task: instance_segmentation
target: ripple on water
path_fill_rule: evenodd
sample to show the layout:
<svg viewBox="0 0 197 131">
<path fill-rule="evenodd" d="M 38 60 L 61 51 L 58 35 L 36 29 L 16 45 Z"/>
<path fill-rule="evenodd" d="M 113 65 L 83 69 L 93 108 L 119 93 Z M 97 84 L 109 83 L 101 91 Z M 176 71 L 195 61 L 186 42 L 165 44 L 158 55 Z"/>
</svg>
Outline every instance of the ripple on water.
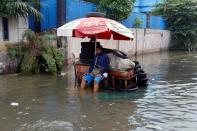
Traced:
<svg viewBox="0 0 197 131">
<path fill-rule="evenodd" d="M 197 80 L 197 78 L 190 78 L 193 80 Z"/>
<path fill-rule="evenodd" d="M 21 125 L 18 129 L 15 130 L 17 131 L 73 131 L 74 129 L 73 124 L 69 122 L 63 121 L 45 121 L 39 120 L 31 124 L 25 124 Z"/>
</svg>

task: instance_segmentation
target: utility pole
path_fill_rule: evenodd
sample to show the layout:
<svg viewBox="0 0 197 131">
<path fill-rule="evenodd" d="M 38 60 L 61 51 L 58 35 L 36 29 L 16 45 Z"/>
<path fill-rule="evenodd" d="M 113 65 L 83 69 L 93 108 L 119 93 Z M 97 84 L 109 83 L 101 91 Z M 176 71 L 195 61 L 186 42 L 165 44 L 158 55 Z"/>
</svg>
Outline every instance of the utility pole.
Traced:
<svg viewBox="0 0 197 131">
<path fill-rule="evenodd" d="M 57 26 L 59 27 L 66 23 L 66 1 L 68 0 L 57 0 Z M 61 48 L 66 45 L 63 45 L 63 43 L 67 44 L 67 38 L 64 38 L 64 39 L 61 37 L 57 37 L 57 47 Z M 66 60 L 67 57 L 67 48 L 66 48 L 64 53 L 65 57 Z"/>
<path fill-rule="evenodd" d="M 64 24 L 65 24 L 66 20 L 65 17 L 66 19 L 66 0 L 57 0 L 57 21 L 58 27 Z"/>
</svg>

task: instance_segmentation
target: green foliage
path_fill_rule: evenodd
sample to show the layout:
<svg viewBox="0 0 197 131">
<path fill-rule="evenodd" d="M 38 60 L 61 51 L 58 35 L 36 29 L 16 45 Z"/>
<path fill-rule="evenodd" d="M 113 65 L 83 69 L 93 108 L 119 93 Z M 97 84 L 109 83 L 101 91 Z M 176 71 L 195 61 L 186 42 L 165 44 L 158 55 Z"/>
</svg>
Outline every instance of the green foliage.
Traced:
<svg viewBox="0 0 197 131">
<path fill-rule="evenodd" d="M 101 12 L 105 13 L 107 18 L 113 19 L 119 21 L 121 21 L 129 17 L 130 14 L 134 6 L 135 0 L 84 0 L 89 2 L 93 2 L 97 4 L 98 4 L 97 9 L 100 13 Z"/>
<path fill-rule="evenodd" d="M 38 73 L 40 72 L 37 58 L 36 53 L 35 55 L 32 51 L 30 55 L 29 52 L 26 52 L 23 59 L 21 64 L 20 69 L 21 70 L 23 74 L 27 74 Z"/>
<path fill-rule="evenodd" d="M 47 67 L 45 71 L 49 71 L 49 72 L 53 73 L 57 72 L 56 62 L 55 59 L 54 59 L 52 54 L 47 54 L 47 52 L 43 53 L 41 53 L 41 56 L 43 59 L 44 64 L 47 64 L 44 66 L 48 66 Z"/>
<path fill-rule="evenodd" d="M 22 55 L 23 57 L 23 52 L 22 52 L 20 47 L 18 45 L 14 44 L 12 45 L 7 45 L 8 50 L 8 54 L 11 60 L 16 61 L 17 59 L 21 59 Z M 22 45 L 23 45 L 23 43 L 19 43 Z"/>
<path fill-rule="evenodd" d="M 64 56 L 57 48 L 53 47 L 51 47 L 52 53 L 55 60 L 56 65 L 58 70 L 60 68 L 64 65 Z"/>
<path fill-rule="evenodd" d="M 12 17 L 16 18 L 20 16 L 26 18 L 31 14 L 31 15 L 35 16 L 36 20 L 40 20 L 42 16 L 41 14 L 36 8 L 39 4 L 39 0 L 19 0 L 21 1 L 13 0 L 0 0 L 0 17 L 12 18 Z M 32 6 L 33 4 L 34 6 L 34 7 Z"/>
<path fill-rule="evenodd" d="M 41 36 L 37 34 L 30 30 L 28 30 L 24 33 L 23 37 L 26 39 L 27 43 L 23 46 L 21 46 L 21 50 L 23 53 L 20 66 L 20 71 L 25 74 L 38 73 L 42 73 L 46 72 L 49 73 L 54 74 L 61 70 L 62 67 L 64 63 L 64 56 L 56 47 L 48 45 L 48 40 L 45 36 Z M 11 58 L 13 57 L 14 59 L 18 58 L 19 55 L 17 55 L 15 48 L 10 48 L 10 53 L 9 53 Z"/>
<path fill-rule="evenodd" d="M 133 27 L 138 28 L 140 28 L 143 23 L 142 19 L 140 17 L 136 17 L 136 19 L 135 19 Z"/>
<path fill-rule="evenodd" d="M 9 50 L 8 48 L 8 53 L 11 60 L 16 60 L 18 57 L 18 49 L 16 48 L 10 48 Z"/>
<path fill-rule="evenodd" d="M 48 40 L 56 40 L 56 36 L 52 34 L 46 34 L 42 37 L 44 37 Z"/>
<path fill-rule="evenodd" d="M 35 39 L 36 41 L 36 36 L 35 32 L 34 32 L 29 29 L 25 31 L 23 35 L 23 39 L 26 39 L 30 42 L 28 43 L 34 42 Z"/>
<path fill-rule="evenodd" d="M 162 3 L 158 4 L 152 14 L 161 15 L 167 20 L 168 29 L 172 31 L 174 47 L 177 48 L 181 48 L 186 49 L 189 51 L 195 51 L 197 48 L 197 1 L 195 0 L 166 0 Z"/>
</svg>

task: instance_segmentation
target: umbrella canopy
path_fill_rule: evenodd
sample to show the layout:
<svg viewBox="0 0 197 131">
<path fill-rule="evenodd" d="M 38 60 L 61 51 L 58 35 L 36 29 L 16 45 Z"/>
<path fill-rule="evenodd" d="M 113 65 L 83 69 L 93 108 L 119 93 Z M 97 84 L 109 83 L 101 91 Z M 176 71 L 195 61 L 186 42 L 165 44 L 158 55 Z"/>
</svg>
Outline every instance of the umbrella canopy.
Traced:
<svg viewBox="0 0 197 131">
<path fill-rule="evenodd" d="M 83 18 L 72 21 L 62 26 L 57 29 L 57 36 L 76 37 L 83 38 L 87 37 L 92 38 L 94 37 L 100 39 L 105 39 L 124 40 L 133 40 L 134 37 L 132 31 L 131 31 L 123 25 L 116 21 L 109 19 L 98 17 L 90 17 L 86 18 Z"/>
</svg>

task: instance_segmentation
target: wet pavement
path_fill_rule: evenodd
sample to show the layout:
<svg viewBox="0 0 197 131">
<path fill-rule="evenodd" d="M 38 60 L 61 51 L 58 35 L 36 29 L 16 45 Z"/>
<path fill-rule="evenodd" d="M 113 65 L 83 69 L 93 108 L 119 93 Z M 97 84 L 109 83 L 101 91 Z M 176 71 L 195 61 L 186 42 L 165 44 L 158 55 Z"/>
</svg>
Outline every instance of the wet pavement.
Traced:
<svg viewBox="0 0 197 131">
<path fill-rule="evenodd" d="M 164 53 L 155 53 L 137 57 L 145 71 L 147 72 L 150 79 L 150 83 L 148 87 L 134 92 L 116 92 L 104 91 L 94 94 L 91 89 L 80 92 L 74 84 L 74 73 L 72 67 L 68 67 L 65 76 L 59 77 L 44 75 L 35 75 L 31 76 L 13 75 L 0 76 L 0 130 L 5 131 L 152 131 L 156 130 L 167 131 L 197 131 L 197 54 L 188 54 L 184 52 L 166 52 Z"/>
</svg>

